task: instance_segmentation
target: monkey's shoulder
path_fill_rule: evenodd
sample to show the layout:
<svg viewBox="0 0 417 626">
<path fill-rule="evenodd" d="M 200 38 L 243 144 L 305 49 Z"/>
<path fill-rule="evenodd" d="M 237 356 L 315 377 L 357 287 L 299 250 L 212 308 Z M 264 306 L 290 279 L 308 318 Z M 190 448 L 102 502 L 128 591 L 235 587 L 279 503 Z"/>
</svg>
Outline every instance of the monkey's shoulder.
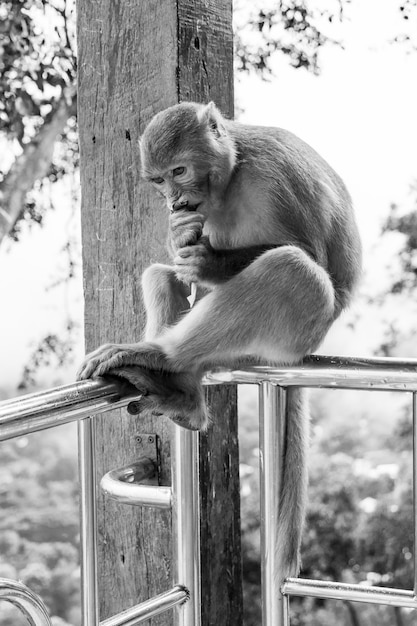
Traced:
<svg viewBox="0 0 417 626">
<path fill-rule="evenodd" d="M 248 125 L 232 121 L 228 123 L 227 129 L 236 144 L 240 172 L 246 176 L 251 170 L 268 175 L 273 172 L 286 176 L 288 173 L 317 178 L 323 176 L 329 179 L 337 185 L 341 182 L 339 176 L 322 156 L 309 144 L 292 132 L 282 128 L 257 125 Z"/>
</svg>

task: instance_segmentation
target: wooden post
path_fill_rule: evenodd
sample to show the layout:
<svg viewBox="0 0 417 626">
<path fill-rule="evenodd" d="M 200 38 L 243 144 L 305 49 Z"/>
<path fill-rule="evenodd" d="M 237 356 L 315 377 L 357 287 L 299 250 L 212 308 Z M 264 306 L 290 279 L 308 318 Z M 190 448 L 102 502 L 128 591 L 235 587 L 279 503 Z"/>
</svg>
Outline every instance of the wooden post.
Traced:
<svg viewBox="0 0 417 626">
<path fill-rule="evenodd" d="M 144 322 L 140 285 L 141 272 L 152 262 L 168 260 L 165 245 L 167 222 L 166 210 L 140 178 L 138 140 L 146 125 L 155 113 L 181 100 L 214 101 L 227 116 L 233 115 L 231 0 L 142 0 L 77 0 L 79 63 L 78 117 L 80 134 L 86 351 L 106 342 L 130 342 L 140 338 Z M 202 572 L 203 624 L 238 626 L 242 620 L 237 426 L 234 389 L 209 391 L 215 425 L 201 443 L 202 535 Z M 98 510 L 100 620 L 104 619 L 172 587 L 172 578 L 171 547 L 171 517 L 169 513 L 117 504 L 99 495 Z M 122 410 L 97 419 L 97 450 L 98 479 L 108 470 L 135 460 L 140 452 L 137 436 L 143 433 L 157 433 L 161 452 L 162 484 L 170 484 L 170 444 L 174 426 L 162 418 L 134 418 Z M 172 624 L 173 616 L 169 613 L 152 619 L 152 626 Z"/>
</svg>

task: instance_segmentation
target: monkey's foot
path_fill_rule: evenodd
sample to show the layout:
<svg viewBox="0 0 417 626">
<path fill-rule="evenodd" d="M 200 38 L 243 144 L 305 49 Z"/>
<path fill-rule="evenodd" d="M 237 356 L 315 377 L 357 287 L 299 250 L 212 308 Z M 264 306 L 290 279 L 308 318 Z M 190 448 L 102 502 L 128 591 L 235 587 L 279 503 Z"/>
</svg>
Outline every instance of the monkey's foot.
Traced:
<svg viewBox="0 0 417 626">
<path fill-rule="evenodd" d="M 165 415 L 179 425 L 192 430 L 206 430 L 209 421 L 207 408 L 205 402 L 203 389 L 199 378 L 190 373 L 169 371 L 170 365 L 164 353 L 155 344 L 143 343 L 128 345 L 106 345 L 87 356 L 80 369 L 78 376 L 80 380 L 88 378 L 106 376 L 117 376 L 135 387 L 143 395 L 139 402 L 139 413 L 150 413 L 154 415 Z"/>
<path fill-rule="evenodd" d="M 202 385 L 198 379 L 184 372 L 176 373 L 161 371 L 147 370 L 137 366 L 123 366 L 116 369 L 111 369 L 108 374 L 126 380 L 144 395 L 135 404 L 138 414 L 164 415 L 182 427 L 192 430 L 206 430 L 209 420 Z"/>
</svg>

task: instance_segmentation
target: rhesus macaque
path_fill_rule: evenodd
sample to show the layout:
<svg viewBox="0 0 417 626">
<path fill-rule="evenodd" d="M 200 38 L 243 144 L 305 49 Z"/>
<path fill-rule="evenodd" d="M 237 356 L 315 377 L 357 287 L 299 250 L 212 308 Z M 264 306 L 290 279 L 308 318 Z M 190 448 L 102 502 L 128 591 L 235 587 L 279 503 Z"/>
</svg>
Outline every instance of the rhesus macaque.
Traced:
<svg viewBox="0 0 417 626">
<path fill-rule="evenodd" d="M 348 304 L 360 273 L 361 247 L 348 192 L 339 176 L 310 146 L 286 130 L 246 125 L 225 119 L 213 104 L 181 103 L 157 114 L 148 125 L 140 141 L 142 174 L 166 200 L 169 211 L 169 243 L 173 258 L 173 265 L 155 264 L 143 273 L 143 293 L 147 316 L 144 340 L 138 344 L 104 345 L 86 357 L 79 374 L 80 379 L 111 374 L 124 377 L 145 393 L 142 401 L 144 409 L 167 416 L 183 426 L 194 429 L 205 429 L 209 421 L 201 383 L 203 373 L 214 366 L 240 367 L 247 363 L 296 364 L 319 346 L 333 322 Z M 308 420 L 301 389 L 288 388 L 288 418 L 281 498 L 281 510 L 277 531 L 277 547 L 284 575 L 294 575 L 298 572 L 300 538 L 304 515 L 306 484 L 306 455 Z M 197 285 L 200 296 L 191 310 L 187 300 L 192 282 Z"/>
</svg>

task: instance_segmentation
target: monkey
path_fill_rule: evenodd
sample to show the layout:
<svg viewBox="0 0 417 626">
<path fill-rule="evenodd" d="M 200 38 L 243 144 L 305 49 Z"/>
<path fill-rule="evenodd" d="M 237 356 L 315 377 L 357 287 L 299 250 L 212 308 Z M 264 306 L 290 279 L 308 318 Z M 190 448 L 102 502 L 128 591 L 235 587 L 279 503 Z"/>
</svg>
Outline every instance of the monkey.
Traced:
<svg viewBox="0 0 417 626">
<path fill-rule="evenodd" d="M 182 102 L 154 115 L 140 139 L 141 175 L 165 201 L 169 210 L 169 247 L 173 260 L 172 265 L 153 264 L 142 273 L 142 288 L 147 319 L 143 340 L 133 344 L 106 344 L 87 356 L 79 371 L 79 379 L 110 375 L 120 376 L 144 391 L 143 410 L 165 415 L 186 428 L 205 430 L 210 419 L 204 399 L 202 380 L 205 371 L 218 367 L 240 368 L 248 364 L 295 365 L 318 348 L 336 318 L 349 305 L 361 272 L 361 243 L 349 193 L 341 178 L 311 146 L 285 129 L 246 125 L 226 118 L 213 103 Z M 289 386 L 287 396 L 287 427 L 276 543 L 283 578 L 299 572 L 301 534 L 305 515 L 307 480 L 308 413 L 303 390 Z M 189 285 L 197 285 L 197 302 L 189 308 Z"/>
</svg>

